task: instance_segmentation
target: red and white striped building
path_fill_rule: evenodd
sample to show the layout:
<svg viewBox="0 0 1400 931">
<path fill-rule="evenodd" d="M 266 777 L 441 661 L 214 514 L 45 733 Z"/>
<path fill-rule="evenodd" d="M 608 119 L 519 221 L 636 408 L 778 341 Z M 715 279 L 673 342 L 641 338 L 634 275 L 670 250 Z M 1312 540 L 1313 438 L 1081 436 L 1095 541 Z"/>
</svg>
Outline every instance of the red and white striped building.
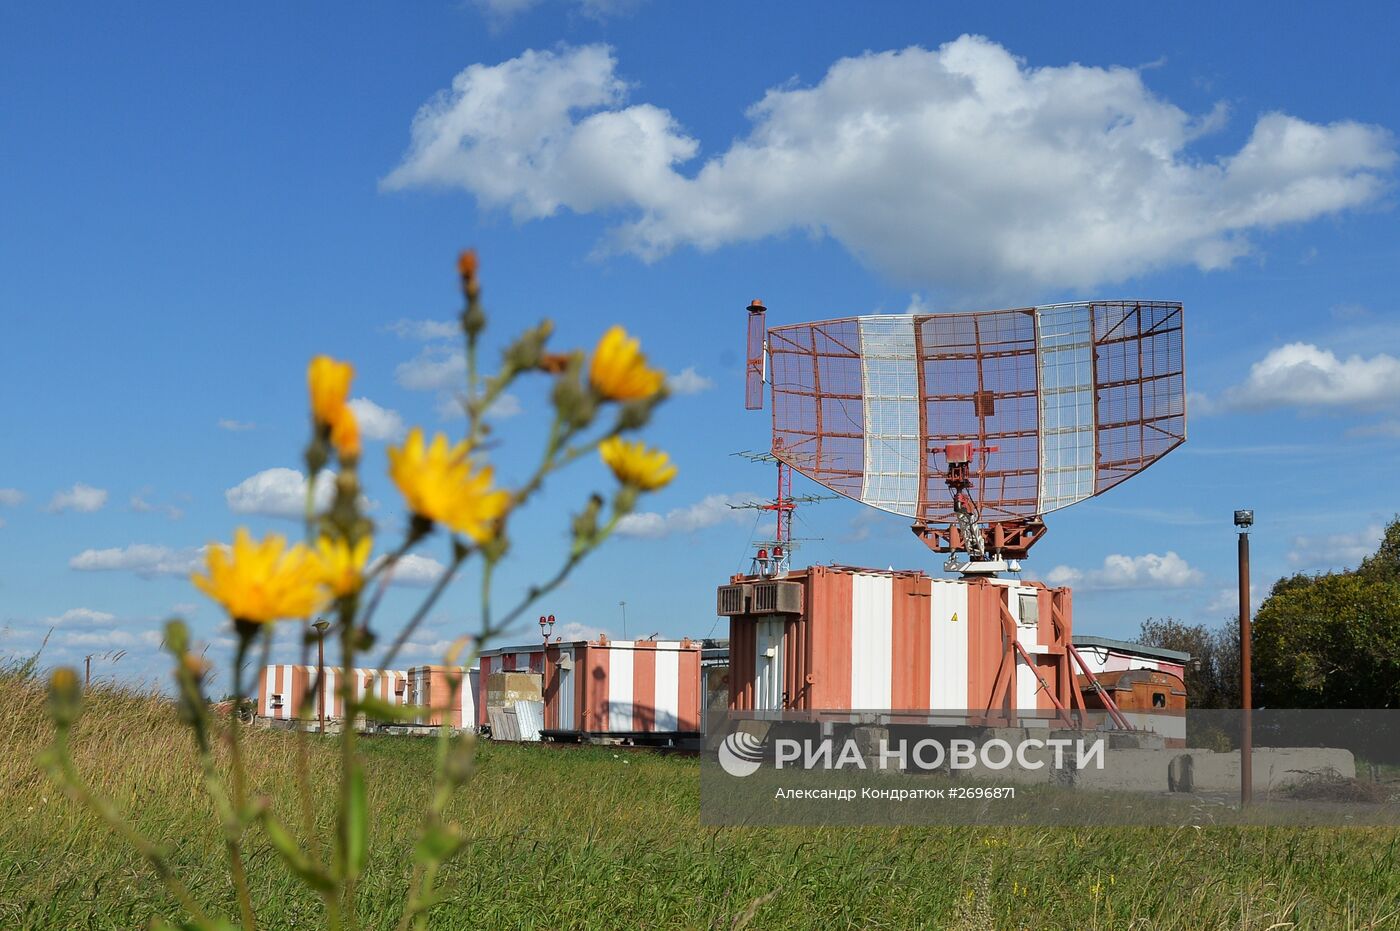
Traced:
<svg viewBox="0 0 1400 931">
<path fill-rule="evenodd" d="M 730 616 L 730 707 L 735 710 L 886 711 L 944 710 L 1042 713 L 1082 707 L 1069 656 L 1071 604 L 1069 590 L 1021 580 L 991 578 L 939 579 L 917 571 L 886 571 L 847 567 L 813 566 L 777 579 L 738 576 L 718 591 L 718 613 Z"/>
<path fill-rule="evenodd" d="M 701 697 L 700 645 L 689 640 L 627 641 L 597 640 L 501 648 L 484 652 L 480 659 L 482 700 L 478 702 L 477 722 L 486 726 L 490 675 L 502 672 L 529 672 L 542 676 L 545 731 L 594 736 L 636 736 L 649 737 L 699 734 Z"/>
<path fill-rule="evenodd" d="M 319 720 L 323 705 L 327 721 L 341 721 L 344 716 L 343 701 L 339 693 L 340 668 L 327 665 L 324 670 L 325 677 L 320 688 L 310 695 L 311 703 L 305 714 L 299 715 L 302 703 L 314 685 L 317 674 L 316 665 L 277 664 L 266 666 L 260 674 L 256 710 L 258 716 L 271 720 L 290 721 L 301 717 L 307 720 Z M 369 693 L 390 704 L 409 705 L 408 676 L 405 671 L 356 668 L 352 672 L 356 696 L 361 697 Z"/>
</svg>

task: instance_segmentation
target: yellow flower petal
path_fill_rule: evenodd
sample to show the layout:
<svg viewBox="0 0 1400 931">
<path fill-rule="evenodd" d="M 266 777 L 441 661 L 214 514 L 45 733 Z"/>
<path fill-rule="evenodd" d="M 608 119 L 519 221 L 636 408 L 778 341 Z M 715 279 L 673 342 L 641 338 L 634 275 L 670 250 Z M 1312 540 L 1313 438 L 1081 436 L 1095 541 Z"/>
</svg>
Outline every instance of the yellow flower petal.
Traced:
<svg viewBox="0 0 1400 931">
<path fill-rule="evenodd" d="M 332 443 L 343 460 L 355 460 L 359 458 L 361 451 L 360 434 L 358 424 L 352 409 L 347 405 L 340 412 L 333 422 L 330 437 Z"/>
<path fill-rule="evenodd" d="M 600 456 L 621 483 L 646 491 L 656 490 L 668 484 L 677 474 L 677 467 L 671 463 L 667 454 L 660 450 L 649 450 L 641 441 L 629 442 L 615 436 L 602 442 L 599 447 Z"/>
<path fill-rule="evenodd" d="M 322 571 L 322 579 L 336 597 L 343 597 L 359 591 L 364 581 L 363 573 L 372 547 L 372 539 L 366 535 L 352 548 L 344 538 L 333 539 L 323 535 L 317 542 L 317 553 Z"/>
<path fill-rule="evenodd" d="M 216 544 L 208 548 L 206 559 L 207 575 L 193 574 L 191 578 L 197 587 L 223 606 L 234 620 L 258 623 L 309 616 L 325 603 L 327 594 L 321 562 L 303 543 L 287 548 L 285 537 L 271 533 L 259 543 L 254 542 L 246 528 L 239 528 L 231 548 Z"/>
<path fill-rule="evenodd" d="M 599 396 L 609 400 L 626 401 L 648 398 L 657 394 L 664 385 L 664 373 L 648 367 L 645 355 L 641 353 L 639 341 L 629 336 L 621 326 L 613 326 L 603 336 L 595 349 L 590 369 L 590 383 Z"/>
<path fill-rule="evenodd" d="M 313 417 L 319 424 L 334 425 L 343 411 L 347 410 L 347 403 L 354 370 L 350 363 L 338 361 L 325 355 L 318 355 L 309 363 L 307 376 Z"/>
<path fill-rule="evenodd" d="M 475 470 L 465 441 L 449 447 L 447 438 L 442 432 L 435 435 L 430 445 L 425 449 L 422 430 L 416 426 L 409 434 L 402 446 L 389 448 L 390 474 L 414 514 L 431 521 L 439 522 L 479 542 L 486 542 L 494 537 L 497 523 L 509 508 L 510 492 L 492 489 L 493 470 L 487 465 Z"/>
</svg>

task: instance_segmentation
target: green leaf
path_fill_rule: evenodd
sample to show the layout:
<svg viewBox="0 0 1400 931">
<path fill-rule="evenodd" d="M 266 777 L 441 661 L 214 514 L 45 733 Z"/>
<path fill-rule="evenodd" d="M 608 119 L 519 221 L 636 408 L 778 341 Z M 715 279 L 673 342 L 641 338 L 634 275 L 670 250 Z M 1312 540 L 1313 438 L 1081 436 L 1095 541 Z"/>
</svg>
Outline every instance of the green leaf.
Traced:
<svg viewBox="0 0 1400 931">
<path fill-rule="evenodd" d="M 334 891 L 335 887 L 334 881 L 310 862 L 295 840 L 271 815 L 264 815 L 263 826 L 273 847 L 292 871 L 309 886 L 318 891 Z"/>
<path fill-rule="evenodd" d="M 418 706 L 394 705 L 374 696 L 366 696 L 357 700 L 358 706 L 368 719 L 383 722 L 412 722 L 430 713 L 430 709 Z"/>
<path fill-rule="evenodd" d="M 458 832 L 447 826 L 436 824 L 426 829 L 416 846 L 415 857 L 418 863 L 441 863 L 453 855 L 461 847 L 463 840 Z"/>
<path fill-rule="evenodd" d="M 357 766 L 350 773 L 349 792 L 349 804 L 347 812 L 347 851 L 348 873 L 351 878 L 357 877 L 365 866 L 368 848 L 368 816 L 366 787 L 363 770 Z"/>
</svg>

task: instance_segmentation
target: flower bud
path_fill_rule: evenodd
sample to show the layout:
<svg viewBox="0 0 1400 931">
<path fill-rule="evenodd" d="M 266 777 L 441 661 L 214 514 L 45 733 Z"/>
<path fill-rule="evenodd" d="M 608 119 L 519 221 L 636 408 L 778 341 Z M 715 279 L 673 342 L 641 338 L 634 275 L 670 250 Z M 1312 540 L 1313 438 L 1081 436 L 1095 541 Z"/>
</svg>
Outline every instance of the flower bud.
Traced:
<svg viewBox="0 0 1400 931">
<path fill-rule="evenodd" d="M 50 714 L 57 726 L 65 728 L 71 726 L 81 714 L 81 690 L 76 671 L 70 667 L 59 667 L 52 672 L 49 682 L 48 697 Z"/>
<path fill-rule="evenodd" d="M 552 332 L 553 326 L 550 321 L 545 320 L 535 327 L 526 331 L 510 346 L 505 351 L 504 356 L 505 368 L 510 371 L 528 371 L 540 367 L 543 357 L 543 348 Z"/>
<path fill-rule="evenodd" d="M 189 635 L 187 625 L 181 620 L 177 618 L 167 622 L 164 629 L 164 639 L 166 647 L 170 652 L 178 657 L 183 656 L 189 648 Z"/>
<path fill-rule="evenodd" d="M 594 546 L 598 533 L 598 517 L 604 502 L 601 496 L 595 493 L 590 498 L 584 509 L 573 518 L 572 525 L 572 533 L 573 539 L 572 550 L 575 554 L 579 554 Z"/>
<path fill-rule="evenodd" d="M 468 735 L 453 741 L 452 745 L 445 762 L 445 775 L 454 786 L 460 786 L 469 780 L 472 774 L 474 766 L 474 739 Z"/>
</svg>

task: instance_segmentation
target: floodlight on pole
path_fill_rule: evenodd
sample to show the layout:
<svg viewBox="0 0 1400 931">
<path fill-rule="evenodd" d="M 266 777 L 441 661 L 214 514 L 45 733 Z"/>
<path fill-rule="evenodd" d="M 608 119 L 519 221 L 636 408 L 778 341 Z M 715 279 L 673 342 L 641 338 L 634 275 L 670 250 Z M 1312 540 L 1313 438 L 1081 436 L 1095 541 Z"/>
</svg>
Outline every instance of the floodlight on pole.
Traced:
<svg viewBox="0 0 1400 931">
<path fill-rule="evenodd" d="M 324 733 L 326 722 L 325 717 L 324 646 L 324 637 L 331 624 L 323 618 L 319 618 L 311 625 L 317 631 L 317 652 L 318 656 L 317 673 L 318 732 Z"/>
<path fill-rule="evenodd" d="M 1241 709 L 1241 738 L 1240 743 L 1241 765 L 1241 805 L 1249 805 L 1252 800 L 1252 649 L 1249 530 L 1254 520 L 1253 509 L 1234 511 L 1234 523 L 1239 530 L 1238 537 L 1239 633 L 1240 639 Z"/>
</svg>

